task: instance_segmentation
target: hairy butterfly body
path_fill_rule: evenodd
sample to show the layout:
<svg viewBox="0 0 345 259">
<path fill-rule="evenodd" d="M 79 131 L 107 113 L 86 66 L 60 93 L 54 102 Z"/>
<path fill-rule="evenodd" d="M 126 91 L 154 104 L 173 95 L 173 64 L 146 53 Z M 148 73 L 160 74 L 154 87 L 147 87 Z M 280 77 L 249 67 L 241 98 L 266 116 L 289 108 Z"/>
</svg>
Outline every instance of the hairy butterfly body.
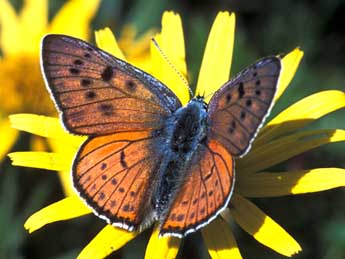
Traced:
<svg viewBox="0 0 345 259">
<path fill-rule="evenodd" d="M 67 130 L 74 134 L 90 136 L 80 148 L 74 160 L 72 172 L 74 188 L 97 215 L 114 225 L 131 231 L 144 229 L 156 221 L 160 222 L 160 235 L 172 235 L 180 237 L 192 232 L 209 223 L 228 205 L 234 186 L 234 157 L 241 157 L 248 151 L 254 138 L 270 110 L 278 83 L 281 67 L 280 59 L 276 57 L 265 58 L 252 65 L 221 87 L 211 99 L 209 104 L 205 103 L 202 97 L 194 97 L 184 108 L 172 91 L 152 76 L 113 56 L 81 40 L 62 35 L 47 35 L 42 41 L 42 67 L 47 86 L 61 114 L 63 123 Z"/>
</svg>

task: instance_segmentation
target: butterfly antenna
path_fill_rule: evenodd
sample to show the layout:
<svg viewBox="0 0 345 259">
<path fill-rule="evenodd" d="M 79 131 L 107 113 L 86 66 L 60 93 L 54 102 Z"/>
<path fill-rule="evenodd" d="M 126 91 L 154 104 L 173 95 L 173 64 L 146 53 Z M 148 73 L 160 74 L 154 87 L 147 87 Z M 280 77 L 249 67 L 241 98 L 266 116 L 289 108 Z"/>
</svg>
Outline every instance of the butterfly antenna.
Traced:
<svg viewBox="0 0 345 259">
<path fill-rule="evenodd" d="M 208 99 L 208 97 L 213 96 L 216 91 L 214 91 L 210 93 L 209 93 L 206 97 L 204 92 L 203 97 L 205 99 Z"/>
<path fill-rule="evenodd" d="M 158 42 L 154 39 L 156 38 L 153 38 L 151 39 L 155 46 L 158 50 L 159 52 L 168 64 L 177 74 L 183 83 L 188 89 L 191 96 L 193 96 L 193 93 L 187 81 L 180 71 L 176 68 L 176 67 L 169 59 L 162 50 L 158 44 Z"/>
</svg>

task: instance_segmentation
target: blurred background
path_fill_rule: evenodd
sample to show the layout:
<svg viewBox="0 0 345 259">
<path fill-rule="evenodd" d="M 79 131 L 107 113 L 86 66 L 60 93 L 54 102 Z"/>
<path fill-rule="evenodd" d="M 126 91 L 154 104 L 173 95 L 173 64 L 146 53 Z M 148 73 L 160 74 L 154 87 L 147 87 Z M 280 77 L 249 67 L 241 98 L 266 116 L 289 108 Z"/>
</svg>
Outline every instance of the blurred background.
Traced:
<svg viewBox="0 0 345 259">
<path fill-rule="evenodd" d="M 321 0 L 317 1 L 303 0 L 280 1 L 270 0 L 259 1 L 235 0 L 164 1 L 160 0 L 103 0 L 92 22 L 92 30 L 108 27 L 120 38 L 127 25 L 134 25 L 139 36 L 151 29 L 159 30 L 162 12 L 166 10 L 174 10 L 182 15 L 187 53 L 187 61 L 192 87 L 195 87 L 199 68 L 210 27 L 218 11 L 225 10 L 236 12 L 236 35 L 232 71 L 233 75 L 259 58 L 272 54 L 286 53 L 298 46 L 306 53 L 295 78 L 285 94 L 273 109 L 272 116 L 296 101 L 315 92 L 330 89 L 345 90 L 345 1 L 337 0 Z M 40 170 L 10 166 L 9 158 L 5 158 L 0 165 L 0 258 L 75 258 L 81 250 L 103 226 L 103 222 L 92 215 L 49 225 L 30 235 L 23 229 L 23 224 L 29 215 L 41 208 L 62 198 L 63 192 L 57 174 L 44 172 Z M 296 259 L 345 259 L 345 188 L 319 193 L 290 197 L 263 199 L 254 199 L 255 203 L 289 232 L 302 246 L 303 252 L 295 256 Z M 343 142 L 322 147 L 294 158 L 279 167 L 279 169 L 303 169 L 321 167 L 345 167 L 344 153 L 345 147 Z M 238 227 L 234 231 L 243 258 L 260 258 L 273 259 L 285 258 L 260 244 Z M 109 257 L 125 259 L 143 258 L 151 230 L 148 230 Z M 196 232 L 185 239 L 177 258 L 210 258 L 200 235 Z M 334 113 L 313 124 L 312 128 L 345 128 L 344 110 Z M 29 135 L 22 133 L 11 151 L 29 150 L 30 145 Z M 49 18 L 53 16 L 66 1 L 60 0 L 49 1 Z M 10 1 L 17 10 L 21 8 L 22 0 Z M 94 42 L 93 33 L 89 41 Z"/>
</svg>

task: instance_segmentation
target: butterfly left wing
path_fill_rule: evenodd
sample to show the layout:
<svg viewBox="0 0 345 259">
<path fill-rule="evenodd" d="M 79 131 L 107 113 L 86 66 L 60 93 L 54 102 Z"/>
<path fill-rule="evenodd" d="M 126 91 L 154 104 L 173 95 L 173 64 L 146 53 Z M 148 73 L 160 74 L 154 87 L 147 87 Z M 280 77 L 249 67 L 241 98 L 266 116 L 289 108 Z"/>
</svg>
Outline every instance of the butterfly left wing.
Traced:
<svg viewBox="0 0 345 259">
<path fill-rule="evenodd" d="M 181 103 L 171 90 L 147 73 L 81 40 L 69 36 L 52 34 L 45 36 L 42 42 L 42 51 L 41 60 L 43 73 L 46 80 L 46 84 L 58 108 L 61 112 L 64 125 L 71 133 L 85 135 L 100 135 L 131 130 L 152 129 L 157 129 L 162 127 L 166 117 L 180 107 Z"/>
<path fill-rule="evenodd" d="M 187 177 L 178 191 L 175 198 L 170 207 L 169 211 L 162 222 L 161 226 L 160 235 L 171 235 L 181 237 L 193 232 L 207 224 L 217 216 L 228 204 L 234 185 L 234 162 L 230 153 L 225 149 L 223 145 L 215 140 L 210 140 L 204 145 L 199 145 L 198 149 L 191 162 L 189 167 L 186 171 Z"/>
<path fill-rule="evenodd" d="M 161 158 L 159 152 L 155 152 L 155 138 L 151 135 L 151 131 L 134 131 L 132 132 L 125 132 L 89 138 L 81 147 L 74 161 L 72 175 L 74 185 L 80 195 L 94 211 L 99 216 L 111 224 L 131 231 L 141 229 L 150 224 L 153 219 L 153 209 L 150 201 L 152 196 L 152 190 L 155 189 L 157 167 Z"/>
<path fill-rule="evenodd" d="M 223 144 L 232 155 L 240 157 L 244 156 L 248 151 L 257 133 L 270 111 L 277 88 L 281 70 L 281 60 L 277 57 L 269 57 L 260 60 L 243 71 L 219 89 L 211 99 L 209 105 L 208 119 L 209 127 L 209 137 L 218 141 Z"/>
</svg>

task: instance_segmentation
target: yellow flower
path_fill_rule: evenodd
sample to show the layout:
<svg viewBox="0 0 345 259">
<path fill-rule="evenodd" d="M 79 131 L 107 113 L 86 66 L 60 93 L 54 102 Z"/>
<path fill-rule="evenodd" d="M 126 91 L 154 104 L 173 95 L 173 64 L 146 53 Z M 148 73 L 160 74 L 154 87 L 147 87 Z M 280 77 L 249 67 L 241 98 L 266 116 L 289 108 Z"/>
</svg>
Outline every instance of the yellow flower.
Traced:
<svg viewBox="0 0 345 259">
<path fill-rule="evenodd" d="M 242 258 L 229 223 L 233 220 L 259 242 L 286 256 L 290 256 L 300 251 L 301 247 L 286 231 L 248 199 L 252 197 L 269 197 L 307 193 L 345 186 L 345 170 L 338 168 L 319 168 L 300 171 L 278 172 L 271 172 L 266 169 L 296 155 L 328 143 L 345 140 L 345 131 L 337 129 L 327 130 L 311 130 L 294 132 L 329 113 L 345 106 L 345 96 L 343 92 L 330 90 L 318 93 L 305 98 L 292 105 L 266 124 L 258 136 L 251 151 L 243 158 L 236 161 L 237 178 L 234 193 L 229 206 L 219 217 L 201 230 L 208 250 L 212 258 Z M 27 114 L 11 115 L 11 123 L 14 128 L 49 138 L 55 145 L 55 153 L 40 152 L 18 152 L 10 154 L 14 165 L 35 167 L 66 172 L 66 179 L 76 151 L 85 138 L 73 136 L 65 132 L 56 118 Z M 217 17 L 210 32 L 197 84 L 197 93 L 203 93 L 207 96 L 228 80 L 234 41 L 235 15 L 227 12 L 220 12 Z M 32 215 L 25 223 L 25 227 L 30 233 L 50 223 L 82 216 L 91 212 L 74 192 L 67 197 L 46 207 Z M 185 61 L 184 38 L 180 17 L 175 13 L 165 12 L 162 21 L 162 31 L 157 37 L 160 46 L 171 62 L 185 75 L 187 71 Z M 130 232 L 106 225 L 81 252 L 78 258 L 103 258 L 121 247 L 136 236 L 138 232 Z M 151 46 L 152 62 L 151 73 L 173 89 L 185 105 L 189 99 L 188 90 L 180 78 L 165 61 L 154 46 Z M 173 237 L 158 238 L 158 228 L 155 226 L 146 250 L 145 258 L 175 258 L 180 244 L 180 239 Z M 303 55 L 301 50 L 295 49 L 282 59 L 283 69 L 276 100 L 280 97 L 292 79 Z M 109 30 L 106 34 L 97 33 L 97 42 L 104 49 L 119 57 L 124 57 Z"/>
<path fill-rule="evenodd" d="M 100 0 L 95 0 L 87 1 L 77 0 L 69 1 L 60 9 L 51 22 L 48 22 L 48 0 L 28 0 L 24 1 L 23 8 L 18 16 L 14 9 L 7 0 L 0 0 L 0 48 L 2 55 L 0 58 L 0 105 L 0 161 L 12 146 L 17 138 L 17 130 L 10 127 L 7 116 L 13 113 L 24 112 L 29 112 L 50 115 L 57 115 L 56 111 L 45 88 L 40 71 L 39 58 L 40 41 L 43 35 L 49 33 L 62 33 L 75 36 L 80 38 L 87 39 L 89 35 L 90 22 L 98 7 Z"/>
</svg>

